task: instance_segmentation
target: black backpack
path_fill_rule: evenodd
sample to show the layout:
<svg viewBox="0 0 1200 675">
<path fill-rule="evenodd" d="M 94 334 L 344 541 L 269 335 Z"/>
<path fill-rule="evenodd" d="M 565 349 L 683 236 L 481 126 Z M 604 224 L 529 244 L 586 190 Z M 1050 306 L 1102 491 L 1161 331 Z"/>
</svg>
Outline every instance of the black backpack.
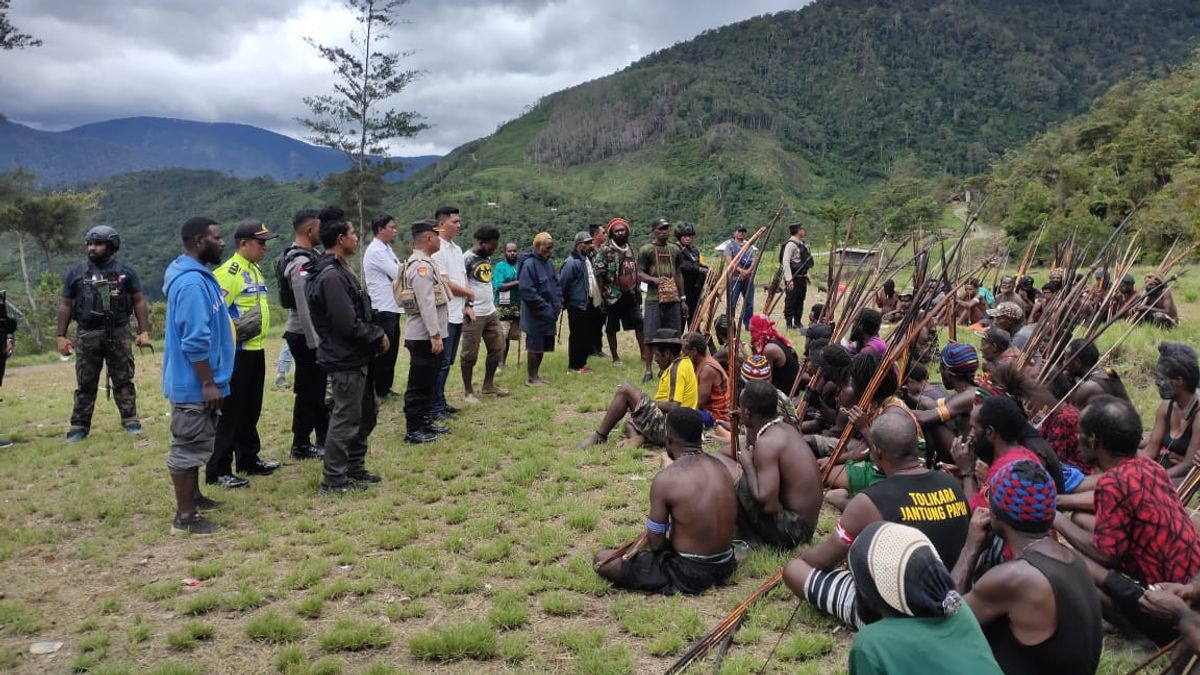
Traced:
<svg viewBox="0 0 1200 675">
<path fill-rule="evenodd" d="M 274 264 L 281 306 L 286 309 L 293 310 L 297 307 L 295 294 L 286 272 L 294 260 L 301 257 L 307 257 L 309 263 L 317 257 L 317 253 L 294 244 L 286 249 L 276 260 Z"/>
</svg>

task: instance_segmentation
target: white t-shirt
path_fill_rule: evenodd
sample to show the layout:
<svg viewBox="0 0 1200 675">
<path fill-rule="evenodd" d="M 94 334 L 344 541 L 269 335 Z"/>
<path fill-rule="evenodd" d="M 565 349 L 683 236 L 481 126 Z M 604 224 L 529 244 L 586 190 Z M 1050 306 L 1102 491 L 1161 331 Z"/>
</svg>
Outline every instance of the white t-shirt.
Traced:
<svg viewBox="0 0 1200 675">
<path fill-rule="evenodd" d="M 462 287 L 466 287 L 467 283 L 463 249 L 454 242 L 443 238 L 440 249 L 432 258 L 440 274 L 444 275 L 446 279 Z M 453 294 L 448 304 L 448 319 L 450 324 L 462 324 L 464 319 L 463 312 L 465 305 L 465 299 Z"/>
<path fill-rule="evenodd" d="M 362 262 L 364 276 L 373 309 L 400 314 L 401 310 L 395 299 L 392 284 L 398 272 L 400 263 L 391 246 L 376 238 L 370 242 L 363 255 Z"/>
</svg>

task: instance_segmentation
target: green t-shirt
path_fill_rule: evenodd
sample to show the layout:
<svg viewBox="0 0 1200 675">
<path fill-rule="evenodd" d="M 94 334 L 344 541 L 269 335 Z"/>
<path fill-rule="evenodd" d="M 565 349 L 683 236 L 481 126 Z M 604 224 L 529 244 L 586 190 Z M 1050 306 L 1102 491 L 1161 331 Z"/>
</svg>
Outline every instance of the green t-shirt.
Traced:
<svg viewBox="0 0 1200 675">
<path fill-rule="evenodd" d="M 671 279 L 675 279 L 675 273 L 682 263 L 682 251 L 676 244 L 668 243 L 661 247 L 651 243 L 645 245 L 638 251 L 637 264 L 639 270 L 653 277 L 665 277 Z M 658 295 L 656 284 L 647 284 L 646 300 L 657 301 Z"/>
<path fill-rule="evenodd" d="M 957 614 L 942 618 L 891 617 L 869 624 L 858 632 L 849 654 L 849 675 L 879 675 L 903 673 L 919 673 L 923 675 L 1003 675 L 975 617 L 964 601 Z"/>
</svg>

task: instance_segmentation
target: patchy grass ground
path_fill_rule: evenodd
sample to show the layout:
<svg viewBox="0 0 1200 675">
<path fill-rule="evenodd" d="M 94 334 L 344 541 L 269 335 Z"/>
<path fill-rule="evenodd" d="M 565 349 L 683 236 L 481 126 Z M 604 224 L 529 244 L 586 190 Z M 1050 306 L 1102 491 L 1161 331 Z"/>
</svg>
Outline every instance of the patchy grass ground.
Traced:
<svg viewBox="0 0 1200 675">
<path fill-rule="evenodd" d="M 581 451 L 573 446 L 595 426 L 616 385 L 639 377 L 641 368 L 594 361 L 595 375 L 568 375 L 564 342 L 543 366 L 552 386 L 528 390 L 514 358 L 499 380 L 513 395 L 466 408 L 450 437 L 418 448 L 402 444 L 403 418 L 398 401 L 383 405 L 368 462 L 385 480 L 366 494 L 319 497 L 320 464 L 288 460 L 291 392 L 268 391 L 261 429 L 266 455 L 286 463 L 273 477 L 254 478 L 250 490 L 208 490 L 228 505 L 212 517 L 224 529 L 214 537 L 179 538 L 168 533 L 173 504 L 163 462 L 169 437 L 168 406 L 159 393 L 159 356 L 138 357 L 140 402 L 147 433 L 138 439 L 120 433 L 114 405 L 100 398 L 92 435 L 84 444 L 63 444 L 74 380 L 71 364 L 43 362 L 10 369 L 1 394 L 0 428 L 21 442 L 0 454 L 0 565 L 0 669 L 18 672 L 292 673 L 495 672 L 637 673 L 662 671 L 681 651 L 787 560 L 787 554 L 754 550 L 728 586 L 698 597 L 662 599 L 615 591 L 591 571 L 591 552 L 635 535 L 645 514 L 648 482 L 659 466 L 655 455 L 608 446 Z M 805 605 L 786 635 L 781 634 L 797 603 L 784 589 L 758 605 L 738 635 L 722 672 L 755 673 L 779 640 L 783 640 L 767 672 L 843 672 L 850 636 Z M 1121 362 L 1144 415 L 1152 410 L 1151 368 L 1159 332 L 1146 329 L 1122 351 Z M 1112 639 L 1102 672 L 1123 672 L 1140 655 Z M 1176 294 L 1192 320 L 1200 318 L 1193 282 Z M 66 643 L 53 655 L 30 655 L 29 645 L 46 639 Z M 1190 322 L 1172 337 L 1194 342 L 1198 332 Z M 456 369 L 450 390 L 452 402 L 461 399 Z M 267 350 L 272 363 L 282 342 L 274 339 Z M 826 534 L 834 519 L 827 513 L 817 536 Z M 624 339 L 624 355 L 632 355 L 632 340 Z M 408 365 L 402 355 L 398 389 Z"/>
</svg>

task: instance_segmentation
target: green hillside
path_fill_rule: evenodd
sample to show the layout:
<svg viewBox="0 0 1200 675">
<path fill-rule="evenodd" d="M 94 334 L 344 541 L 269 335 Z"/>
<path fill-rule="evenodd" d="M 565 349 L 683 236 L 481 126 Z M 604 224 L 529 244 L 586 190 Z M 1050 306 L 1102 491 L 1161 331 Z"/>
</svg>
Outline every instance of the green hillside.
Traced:
<svg viewBox="0 0 1200 675">
<path fill-rule="evenodd" d="M 253 217 L 264 221 L 274 231 L 281 231 L 285 237 L 291 236 L 291 220 L 296 210 L 307 207 L 319 207 L 332 197 L 326 190 L 311 182 L 278 183 L 269 178 L 241 179 L 217 172 L 177 169 L 131 173 L 82 185 L 83 189 L 95 187 L 105 192 L 100 207 L 90 218 L 90 223 L 114 226 L 122 235 L 121 257 L 132 263 L 141 276 L 148 297 L 160 299 L 163 273 L 167 264 L 182 252 L 178 228 L 191 215 L 208 215 L 223 223 L 228 235 L 237 221 Z M 83 259 L 83 235 L 80 231 L 78 253 L 70 256 L 34 256 L 30 261 L 34 279 L 47 269 L 59 275 L 69 263 Z M 20 279 L 15 247 L 0 247 L 0 270 L 4 280 Z M 7 286 L 14 295 L 17 284 L 9 280 Z M 232 251 L 233 242 L 229 238 L 226 251 Z"/>
<path fill-rule="evenodd" d="M 857 203 L 899 164 L 918 167 L 926 175 L 965 176 L 986 170 L 1005 150 L 1026 142 L 1049 126 L 1086 110 L 1097 96 L 1132 73 L 1159 77 L 1186 57 L 1194 36 L 1200 34 L 1200 6 L 1190 0 L 1102 0 L 986 2 L 982 0 L 892 1 L 821 0 L 802 10 L 760 17 L 712 31 L 648 57 L 615 74 L 549 96 L 491 136 L 463 146 L 407 183 L 391 204 L 405 216 L 426 215 L 441 201 L 465 206 L 470 220 L 485 220 L 523 235 L 544 227 L 560 235 L 619 211 L 642 223 L 655 216 L 698 220 L 710 240 L 731 221 L 762 219 L 783 196 L 791 208 L 813 212 L 815 203 L 838 194 Z"/>
<path fill-rule="evenodd" d="M 1139 244 L 1150 253 L 1161 253 L 1180 234 L 1186 244 L 1200 237 L 1200 159 L 1200 53 L 1168 77 L 1155 81 L 1134 80 L 1120 84 L 1107 93 L 1090 112 L 1047 132 L 1027 147 L 1011 152 L 984 177 L 984 186 L 992 195 L 991 214 L 1013 238 L 1025 239 L 1044 221 L 1048 222 L 1046 242 L 1058 242 L 1078 226 L 1086 239 L 1104 238 L 1140 200 L 1145 202 L 1130 226 L 1141 233 Z M 1052 254 L 1053 248 L 1045 244 L 1040 251 L 1043 258 Z"/>
</svg>

